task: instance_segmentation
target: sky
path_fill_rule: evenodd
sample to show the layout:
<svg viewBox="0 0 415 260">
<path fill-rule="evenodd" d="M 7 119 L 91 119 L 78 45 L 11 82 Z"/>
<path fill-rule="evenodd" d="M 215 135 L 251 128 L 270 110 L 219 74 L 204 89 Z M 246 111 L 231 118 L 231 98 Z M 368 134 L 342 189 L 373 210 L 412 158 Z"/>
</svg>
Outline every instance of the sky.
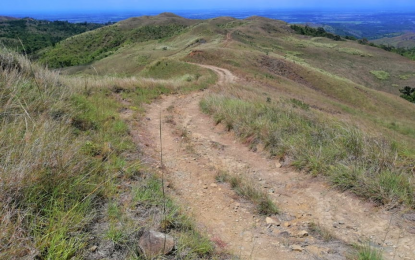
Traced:
<svg viewBox="0 0 415 260">
<path fill-rule="evenodd" d="M 9 13 L 38 12 L 56 12 L 79 11 L 105 11 L 126 10 L 130 11 L 135 10 L 139 11 L 148 10 L 163 11 L 186 10 L 227 9 L 338 9 L 343 9 L 354 10 L 365 9 L 382 10 L 386 11 L 391 10 L 415 10 L 415 0 L 313 0 L 299 0 L 295 1 L 291 0 L 206 0 L 202 1 L 198 0 L 99 0 L 16 0 L 1 0 L 0 9 L 0 15 Z"/>
</svg>

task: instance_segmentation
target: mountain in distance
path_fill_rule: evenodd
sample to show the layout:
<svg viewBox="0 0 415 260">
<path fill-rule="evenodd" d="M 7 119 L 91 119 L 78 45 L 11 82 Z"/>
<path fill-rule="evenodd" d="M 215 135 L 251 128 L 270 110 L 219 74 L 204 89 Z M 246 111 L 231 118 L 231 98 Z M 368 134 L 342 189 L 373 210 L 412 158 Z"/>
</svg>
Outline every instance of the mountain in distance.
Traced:
<svg viewBox="0 0 415 260">
<path fill-rule="evenodd" d="M 393 46 L 397 48 L 414 48 L 415 46 L 415 32 L 408 32 L 404 34 L 399 36 L 388 38 L 383 38 L 370 41 L 376 44 L 380 44 Z"/>
<path fill-rule="evenodd" d="M 19 18 L 16 18 L 8 16 L 0 16 L 0 22 L 8 21 L 12 20 L 16 20 Z"/>
</svg>

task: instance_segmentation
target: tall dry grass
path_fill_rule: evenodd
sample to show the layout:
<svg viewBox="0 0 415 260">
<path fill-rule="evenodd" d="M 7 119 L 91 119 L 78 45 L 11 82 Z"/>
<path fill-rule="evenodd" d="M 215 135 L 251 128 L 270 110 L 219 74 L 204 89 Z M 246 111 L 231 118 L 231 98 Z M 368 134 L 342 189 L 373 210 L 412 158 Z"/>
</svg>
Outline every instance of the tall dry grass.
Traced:
<svg viewBox="0 0 415 260">
<path fill-rule="evenodd" d="M 130 205 L 124 205 L 120 209 L 116 203 L 120 189 L 120 181 L 140 172 L 140 159 L 136 159 L 137 148 L 129 134 L 129 127 L 120 117 L 120 112 L 129 104 L 129 109 L 140 110 L 143 103 L 147 103 L 163 94 L 194 90 L 205 87 L 211 79 L 201 80 L 196 84 L 185 79 L 159 80 L 155 79 L 87 76 L 65 77 L 34 64 L 24 57 L 12 53 L 6 50 L 0 50 L 0 259 L 38 258 L 43 259 L 83 259 L 90 242 L 91 227 L 99 216 L 110 223 L 108 230 L 102 230 L 102 239 L 109 239 L 123 248 L 123 255 L 138 258 L 136 244 L 132 241 L 138 224 L 130 219 L 125 212 Z M 209 240 L 198 233 L 189 219 L 180 213 L 180 209 L 169 199 L 166 212 L 168 221 L 175 224 L 170 231 L 179 238 L 178 247 L 183 251 L 201 258 L 212 253 L 213 248 Z M 150 188 L 146 179 L 142 179 L 142 184 L 129 191 L 135 193 L 146 193 Z M 162 201 L 160 193 L 161 185 L 152 188 L 156 201 Z M 115 217 L 113 211 L 102 212 L 103 205 L 108 203 L 118 212 Z M 132 229 L 117 229 L 121 226 Z M 152 207 L 162 207 L 158 204 Z"/>
<path fill-rule="evenodd" d="M 233 94 L 213 94 L 201 101 L 202 111 L 212 115 L 217 123 L 223 123 L 228 130 L 232 130 L 243 139 L 249 141 L 252 148 L 261 143 L 268 150 L 271 156 L 279 158 L 296 167 L 312 174 L 325 174 L 334 186 L 344 190 L 349 190 L 361 196 L 382 204 L 405 204 L 411 207 L 415 207 L 415 186 L 414 179 L 411 173 L 411 157 L 406 157 L 402 151 L 404 145 L 396 141 L 384 137 L 371 135 L 352 125 L 326 117 L 321 113 L 311 109 L 300 101 L 296 100 L 283 100 L 270 102 L 255 100 L 249 96 L 245 100 L 241 95 L 238 99 Z"/>
</svg>

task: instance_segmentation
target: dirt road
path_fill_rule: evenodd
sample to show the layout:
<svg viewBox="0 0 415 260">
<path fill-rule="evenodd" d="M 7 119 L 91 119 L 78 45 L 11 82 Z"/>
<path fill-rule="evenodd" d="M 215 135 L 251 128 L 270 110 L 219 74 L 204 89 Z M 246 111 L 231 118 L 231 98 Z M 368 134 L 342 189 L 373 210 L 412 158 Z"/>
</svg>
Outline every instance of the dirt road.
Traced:
<svg viewBox="0 0 415 260">
<path fill-rule="evenodd" d="M 344 259 L 349 248 L 346 244 L 366 242 L 375 247 L 383 250 L 386 259 L 415 259 L 415 223 L 415 213 L 394 213 L 362 201 L 352 195 L 334 190 L 323 181 L 281 166 L 278 162 L 268 159 L 265 153 L 251 151 L 220 125 L 215 125 L 212 119 L 200 111 L 199 102 L 208 91 L 182 96 L 177 95 L 164 97 L 159 102 L 151 104 L 147 109 L 147 132 L 151 139 L 148 153 L 156 154 L 160 151 L 159 132 L 153 130 L 159 128 L 159 114 L 161 109 L 163 128 L 162 134 L 164 163 L 171 194 L 196 220 L 202 231 L 206 231 L 218 248 L 223 248 L 244 259 Z M 264 216 L 257 215 L 251 203 L 238 197 L 229 185 L 215 182 L 215 176 L 220 170 L 248 176 L 269 193 L 282 212 L 278 216 L 273 216 L 275 223 L 271 224 L 267 223 Z M 238 80 L 230 71 L 212 66 L 200 65 L 216 72 L 219 77 L 218 84 L 223 87 Z M 310 232 L 308 228 L 311 224 L 315 224 L 321 232 Z M 330 238 L 330 235 L 339 239 Z"/>
</svg>

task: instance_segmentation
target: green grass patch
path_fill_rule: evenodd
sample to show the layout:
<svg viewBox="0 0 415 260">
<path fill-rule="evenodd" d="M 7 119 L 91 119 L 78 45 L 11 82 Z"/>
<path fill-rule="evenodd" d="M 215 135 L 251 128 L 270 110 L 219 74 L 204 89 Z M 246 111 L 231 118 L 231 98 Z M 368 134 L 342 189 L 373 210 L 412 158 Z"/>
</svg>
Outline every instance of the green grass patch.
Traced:
<svg viewBox="0 0 415 260">
<path fill-rule="evenodd" d="M 388 72 L 384 71 L 370 71 L 372 75 L 373 74 L 377 79 L 382 80 L 386 80 L 390 78 L 390 74 Z"/>
<path fill-rule="evenodd" d="M 399 79 L 403 80 L 407 80 L 415 76 L 415 74 L 402 74 L 404 75 L 399 75 Z"/>
<path fill-rule="evenodd" d="M 278 209 L 276 205 L 272 201 L 268 194 L 259 188 L 260 187 L 255 186 L 253 181 L 242 177 L 243 176 L 232 175 L 228 173 L 224 172 L 219 172 L 216 177 L 217 182 L 229 182 L 232 188 L 238 195 L 251 201 L 256 205 L 259 214 L 267 215 L 278 214 Z"/>
<path fill-rule="evenodd" d="M 356 246 L 356 252 L 349 257 L 348 256 L 349 259 L 366 260 L 382 260 L 384 259 L 381 251 L 380 250 L 373 247 L 368 243 L 367 245 L 360 246 Z"/>
</svg>

